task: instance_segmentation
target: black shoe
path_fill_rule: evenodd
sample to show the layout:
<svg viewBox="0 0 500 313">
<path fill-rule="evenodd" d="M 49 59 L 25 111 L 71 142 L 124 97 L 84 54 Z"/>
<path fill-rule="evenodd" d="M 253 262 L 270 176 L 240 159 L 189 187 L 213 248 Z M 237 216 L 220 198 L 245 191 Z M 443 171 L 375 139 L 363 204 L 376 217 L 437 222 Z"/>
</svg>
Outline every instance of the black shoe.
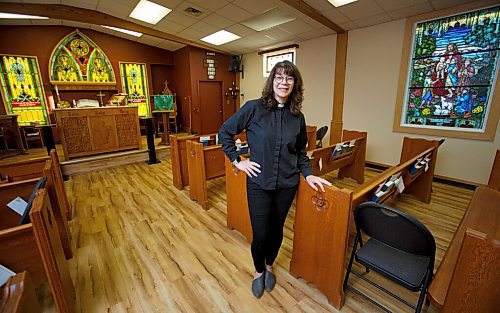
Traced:
<svg viewBox="0 0 500 313">
<path fill-rule="evenodd" d="M 265 274 L 264 272 L 265 278 L 265 290 L 269 292 L 273 290 L 275 286 L 276 282 L 276 278 L 274 274 L 266 269 Z"/>
<path fill-rule="evenodd" d="M 260 299 L 262 296 L 264 292 L 264 285 L 265 277 L 265 273 L 263 273 L 260 277 L 256 278 L 252 281 L 252 292 L 254 296 L 258 299 Z"/>
</svg>

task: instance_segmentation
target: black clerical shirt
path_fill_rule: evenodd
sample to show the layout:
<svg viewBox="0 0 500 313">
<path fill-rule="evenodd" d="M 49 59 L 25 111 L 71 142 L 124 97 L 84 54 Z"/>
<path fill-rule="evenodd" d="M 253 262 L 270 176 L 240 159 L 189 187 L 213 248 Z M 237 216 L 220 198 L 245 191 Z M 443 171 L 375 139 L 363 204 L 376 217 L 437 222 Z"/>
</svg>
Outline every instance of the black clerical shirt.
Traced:
<svg viewBox="0 0 500 313">
<path fill-rule="evenodd" d="M 237 155 L 234 137 L 245 129 L 250 152 L 250 160 L 259 164 L 261 172 L 255 177 L 247 177 L 264 189 L 269 190 L 294 186 L 299 183 L 299 171 L 306 177 L 312 174 L 310 162 L 306 152 L 307 137 L 305 119 L 303 114 L 293 115 L 288 104 L 283 107 L 269 110 L 263 107 L 262 99 L 255 99 L 248 102 L 223 124 L 219 132 L 219 139 L 222 144 L 222 149 L 231 161 L 237 160 Z"/>
</svg>

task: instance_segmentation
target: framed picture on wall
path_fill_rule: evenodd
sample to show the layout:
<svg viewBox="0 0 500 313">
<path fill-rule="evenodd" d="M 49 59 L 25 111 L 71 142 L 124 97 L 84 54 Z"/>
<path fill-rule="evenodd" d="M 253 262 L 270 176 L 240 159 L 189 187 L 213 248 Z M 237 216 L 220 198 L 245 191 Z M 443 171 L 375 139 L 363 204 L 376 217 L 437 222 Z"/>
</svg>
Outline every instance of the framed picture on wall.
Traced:
<svg viewBox="0 0 500 313">
<path fill-rule="evenodd" d="M 500 94 L 498 86 L 500 43 L 499 39 L 500 5 L 471 10 L 467 5 L 442 12 L 439 17 L 432 13 L 407 19 L 406 27 L 394 125 L 394 131 L 453 137 L 487 140 L 493 140 L 496 132 L 500 109 Z"/>
</svg>

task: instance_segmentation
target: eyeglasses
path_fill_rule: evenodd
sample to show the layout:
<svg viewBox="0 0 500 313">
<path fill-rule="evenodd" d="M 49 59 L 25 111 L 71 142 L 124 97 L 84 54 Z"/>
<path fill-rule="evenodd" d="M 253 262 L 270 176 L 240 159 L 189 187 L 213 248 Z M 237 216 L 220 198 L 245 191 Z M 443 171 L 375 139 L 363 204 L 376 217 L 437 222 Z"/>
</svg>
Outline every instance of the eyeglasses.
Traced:
<svg viewBox="0 0 500 313">
<path fill-rule="evenodd" d="M 275 76 L 274 79 L 274 81 L 278 83 L 282 83 L 284 80 L 289 84 L 293 84 L 295 80 L 295 78 L 291 76 L 284 77 L 282 76 Z"/>
</svg>

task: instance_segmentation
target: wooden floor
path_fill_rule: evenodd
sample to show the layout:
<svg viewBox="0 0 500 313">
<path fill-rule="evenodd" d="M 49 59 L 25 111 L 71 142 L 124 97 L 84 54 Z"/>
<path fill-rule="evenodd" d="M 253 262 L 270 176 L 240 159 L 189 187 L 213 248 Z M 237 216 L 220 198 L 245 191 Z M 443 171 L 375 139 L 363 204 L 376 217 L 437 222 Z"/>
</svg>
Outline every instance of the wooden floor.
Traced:
<svg viewBox="0 0 500 313">
<path fill-rule="evenodd" d="M 292 248 L 294 207 L 290 213 L 286 224 L 285 237 L 275 268 L 278 282 L 274 291 L 256 301 L 250 290 L 253 268 L 249 245 L 241 234 L 226 227 L 226 210 L 225 177 L 208 181 L 209 210 L 205 211 L 189 199 L 188 190 L 179 191 L 172 185 L 171 164 L 167 158 L 161 164 L 151 165 L 140 163 L 73 176 L 65 185 L 75 214 L 70 224 L 74 257 L 69 262 L 76 293 L 76 312 L 88 313 L 101 312 L 331 312 L 338 312 L 314 286 L 292 276 L 288 272 Z M 394 206 L 415 216 L 427 226 L 437 239 L 437 267 L 472 196 L 472 191 L 435 182 L 431 205 L 423 204 L 408 196 L 403 196 Z M 340 312 L 379 312 L 377 308 L 348 290 L 346 294 L 346 303 Z M 395 312 L 412 312 L 408 308 L 387 297 L 375 293 L 374 297 Z M 46 288 L 39 290 L 46 312 L 55 312 Z M 357 184 L 350 180 L 340 181 L 330 178 L 338 186 L 353 188 Z M 417 296 L 403 289 L 399 289 L 403 296 L 414 301 Z M 376 175 L 377 171 L 367 170 L 366 178 Z M 425 307 L 423 312 L 438 312 L 432 307 Z"/>
</svg>

